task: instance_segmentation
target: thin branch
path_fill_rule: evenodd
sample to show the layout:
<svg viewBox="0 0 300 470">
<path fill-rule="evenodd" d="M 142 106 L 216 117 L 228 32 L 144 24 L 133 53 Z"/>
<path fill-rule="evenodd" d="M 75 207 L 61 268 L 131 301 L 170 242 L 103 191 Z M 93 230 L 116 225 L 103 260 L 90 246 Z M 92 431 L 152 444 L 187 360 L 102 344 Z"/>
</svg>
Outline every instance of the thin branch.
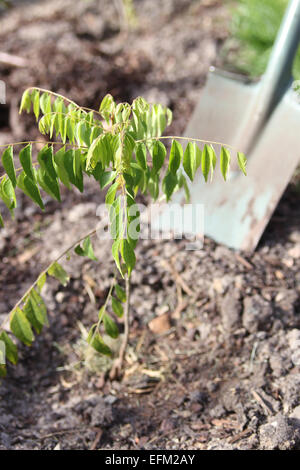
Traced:
<svg viewBox="0 0 300 470">
<path fill-rule="evenodd" d="M 38 281 L 43 275 L 47 274 L 47 272 L 53 264 L 57 262 L 67 254 L 71 249 L 89 236 L 92 236 L 97 232 L 98 226 L 97 227 L 74 242 L 66 249 L 41 272 L 36 280 L 27 290 L 24 294 L 19 300 L 8 314 L 0 326 L 0 330 L 3 330 L 6 324 L 11 312 L 18 308 L 23 301 L 33 288 L 37 285 Z"/>
<path fill-rule="evenodd" d="M 137 143 L 141 143 L 146 142 L 150 140 L 155 140 L 170 139 L 174 139 L 190 141 L 212 144 L 217 145 L 222 145 L 220 146 L 231 148 L 231 149 L 237 151 L 234 147 L 224 143 L 207 140 L 200 139 L 196 138 L 177 136 L 162 136 L 158 137 L 148 137 L 144 139 L 134 141 Z"/>
</svg>

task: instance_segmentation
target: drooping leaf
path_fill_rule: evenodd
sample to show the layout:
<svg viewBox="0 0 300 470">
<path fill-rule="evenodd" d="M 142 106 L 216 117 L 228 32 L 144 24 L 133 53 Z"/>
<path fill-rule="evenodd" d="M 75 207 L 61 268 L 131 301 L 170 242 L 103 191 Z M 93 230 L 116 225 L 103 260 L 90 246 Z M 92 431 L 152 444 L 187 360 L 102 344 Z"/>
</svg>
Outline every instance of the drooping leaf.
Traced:
<svg viewBox="0 0 300 470">
<path fill-rule="evenodd" d="M 226 181 L 230 163 L 231 158 L 230 155 L 229 150 L 224 147 L 221 148 L 220 160 L 220 164 L 221 172 L 225 181 Z"/>
<path fill-rule="evenodd" d="M 102 173 L 99 180 L 101 189 L 103 189 L 109 185 L 114 179 L 116 175 L 116 172 L 114 171 L 107 171 Z"/>
<path fill-rule="evenodd" d="M 33 90 L 32 95 L 31 93 L 31 98 L 33 105 L 33 111 L 36 118 L 36 120 L 37 122 L 39 117 L 40 111 L 40 95 L 39 90 Z"/>
<path fill-rule="evenodd" d="M 18 308 L 12 312 L 10 320 L 10 328 L 13 334 L 21 341 L 26 345 L 30 346 L 34 339 L 34 336 L 31 327 L 30 323 L 23 312 Z"/>
<path fill-rule="evenodd" d="M 17 206 L 16 197 L 13 185 L 10 179 L 5 176 L 1 181 L 0 184 L 0 197 L 10 211 L 12 216 L 13 216 L 14 212 L 14 210 Z"/>
<path fill-rule="evenodd" d="M 41 292 L 41 291 L 45 284 L 47 276 L 46 277 L 46 273 L 44 273 L 40 275 L 37 281 L 37 285 L 36 283 L 39 292 Z"/>
<path fill-rule="evenodd" d="M 118 190 L 119 184 L 119 182 L 117 181 L 111 186 L 107 192 L 105 200 L 105 203 L 108 205 L 112 205 L 115 199 L 117 190 Z"/>
<path fill-rule="evenodd" d="M 18 352 L 17 347 L 5 331 L 0 332 L 0 341 L 3 341 L 5 345 L 5 353 L 7 358 L 12 364 L 16 365 L 18 361 Z"/>
<path fill-rule="evenodd" d="M 174 172 L 169 171 L 164 178 L 163 181 L 162 186 L 164 194 L 165 193 L 167 201 L 169 201 L 172 195 L 177 184 L 177 179 L 176 174 L 172 173 Z"/>
<path fill-rule="evenodd" d="M 107 355 L 109 356 L 113 355 L 111 350 L 105 343 L 99 333 L 96 329 L 97 325 L 94 325 L 91 329 L 88 336 L 87 341 L 95 350 L 101 354 Z"/>
<path fill-rule="evenodd" d="M 117 267 L 119 271 L 123 278 L 123 275 L 120 263 L 120 257 L 119 252 L 120 254 L 120 248 L 121 240 L 117 239 L 113 242 L 112 247 L 112 254 L 115 261 Z"/>
<path fill-rule="evenodd" d="M 3 152 L 2 159 L 2 163 L 4 168 L 14 187 L 15 188 L 17 183 L 15 170 L 13 158 L 13 148 L 14 147 L 10 146 Z"/>
<path fill-rule="evenodd" d="M 153 168 L 154 173 L 158 173 L 159 171 L 162 167 L 163 166 L 166 155 L 166 149 L 164 145 L 159 141 L 156 141 L 153 146 L 152 152 Z"/>
<path fill-rule="evenodd" d="M 181 145 L 178 141 L 174 140 L 173 140 L 171 149 L 170 153 L 169 164 L 169 171 L 175 175 L 180 165 L 181 161 L 183 157 L 183 149 Z"/>
<path fill-rule="evenodd" d="M 113 296 L 111 300 L 112 304 L 112 308 L 114 312 L 118 317 L 122 317 L 124 312 L 122 304 L 115 298 Z"/>
<path fill-rule="evenodd" d="M 26 175 L 27 176 L 33 181 L 35 181 L 35 176 L 33 167 L 32 162 L 32 146 L 33 145 L 29 144 L 20 151 L 19 156 L 20 161 Z"/>
<path fill-rule="evenodd" d="M 78 245 L 76 246 L 74 250 L 76 254 L 80 256 L 84 256 L 96 261 L 97 261 L 97 258 L 95 257 L 91 241 L 89 235 L 83 242 L 82 246 Z"/>
<path fill-rule="evenodd" d="M 59 280 L 62 285 L 65 286 L 66 286 L 69 280 L 69 277 L 67 273 L 64 269 L 58 262 L 54 262 L 50 267 L 47 272 L 49 275 L 54 277 L 58 280 Z"/>
<path fill-rule="evenodd" d="M 143 170 L 146 170 L 147 168 L 147 152 L 146 147 L 143 143 L 139 143 L 136 149 L 136 158 L 139 165 Z"/>
<path fill-rule="evenodd" d="M 117 325 L 108 314 L 104 314 L 103 318 L 103 322 L 106 333 L 111 337 L 115 339 L 118 338 L 119 334 L 119 331 Z"/>
<path fill-rule="evenodd" d="M 120 251 L 125 264 L 128 270 L 128 274 L 130 275 L 135 265 L 136 261 L 136 259 L 134 251 L 132 247 L 129 243 L 127 239 L 122 239 L 121 242 L 120 247 Z"/>
<path fill-rule="evenodd" d="M 189 142 L 184 153 L 183 160 L 183 167 L 186 173 L 189 177 L 191 181 L 193 181 L 195 176 L 196 171 L 200 164 L 201 158 L 201 152 L 198 146 L 193 142 Z"/>
<path fill-rule="evenodd" d="M 17 186 L 29 197 L 43 210 L 44 210 L 44 205 L 42 200 L 41 197 L 39 189 L 36 183 L 36 177 L 35 175 L 34 180 L 30 179 L 24 172 L 22 172 L 17 179 Z"/>
<path fill-rule="evenodd" d="M 24 110 L 28 113 L 30 112 L 31 108 L 31 99 L 30 95 L 29 90 L 25 90 L 22 96 L 19 113 L 20 115 L 23 110 Z"/>
<path fill-rule="evenodd" d="M 246 167 L 247 161 L 246 157 L 242 152 L 238 152 L 237 155 L 239 167 L 246 177 Z"/>
<path fill-rule="evenodd" d="M 116 284 L 114 288 L 115 290 L 115 292 L 119 300 L 123 303 L 126 301 L 126 294 L 123 288 L 117 284 Z"/>
</svg>

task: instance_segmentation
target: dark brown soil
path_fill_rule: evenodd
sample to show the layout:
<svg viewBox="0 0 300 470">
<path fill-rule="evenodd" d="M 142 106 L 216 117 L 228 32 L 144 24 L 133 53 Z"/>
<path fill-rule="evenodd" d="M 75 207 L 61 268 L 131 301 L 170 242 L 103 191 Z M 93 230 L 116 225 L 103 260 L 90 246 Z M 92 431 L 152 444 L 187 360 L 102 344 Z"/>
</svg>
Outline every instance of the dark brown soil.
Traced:
<svg viewBox="0 0 300 470">
<path fill-rule="evenodd" d="M 8 377 L 0 384 L 0 449 L 300 449 L 300 262 L 299 191 L 296 184 L 291 184 L 284 195 L 255 253 L 236 253 L 207 239 L 202 250 L 186 252 L 183 241 L 142 241 L 137 250 L 137 265 L 132 280 L 131 331 L 124 378 L 121 382 L 108 380 L 107 372 L 111 364 L 91 353 L 82 339 L 84 332 L 94 321 L 107 293 L 113 270 L 109 247 L 95 241 L 95 252 L 100 261 L 96 263 L 73 257 L 65 265 L 72 278 L 65 289 L 54 281 L 47 284 L 44 295 L 49 310 L 50 327 L 41 334 L 31 348 L 21 347 L 18 367 L 8 367 Z M 218 48 L 226 36 L 228 14 L 220 0 L 173 0 L 136 0 L 138 23 L 136 31 L 128 31 L 118 14 L 114 2 L 104 0 L 84 2 L 50 0 L 22 5 L 0 16 L 1 50 L 27 59 L 27 67 L 19 68 L 0 64 L 0 77 L 7 84 L 7 105 L 0 107 L 0 143 L 35 138 L 38 134 L 32 117 L 18 117 L 17 105 L 25 86 L 41 86 L 66 95 L 83 105 L 97 108 L 104 94 L 110 91 L 117 99 L 131 100 L 138 95 L 170 105 L 175 114 L 171 132 L 178 134 L 183 131 L 205 80 L 209 65 L 214 62 Z M 86 193 L 65 192 L 61 206 L 49 200 L 44 214 L 21 197 L 15 221 L 8 221 L 0 234 L 0 322 L 45 265 L 67 246 L 97 224 L 96 207 L 104 198 L 96 184 L 86 181 Z M 152 332 L 155 318 L 158 333 Z"/>
</svg>

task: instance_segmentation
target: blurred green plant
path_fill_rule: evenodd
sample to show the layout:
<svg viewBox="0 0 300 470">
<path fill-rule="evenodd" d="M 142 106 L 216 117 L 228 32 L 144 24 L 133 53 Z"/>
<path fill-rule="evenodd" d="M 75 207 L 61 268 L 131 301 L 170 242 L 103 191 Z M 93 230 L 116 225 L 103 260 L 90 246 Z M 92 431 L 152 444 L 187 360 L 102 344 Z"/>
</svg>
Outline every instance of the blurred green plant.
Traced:
<svg viewBox="0 0 300 470">
<path fill-rule="evenodd" d="M 232 37 L 226 41 L 221 54 L 226 66 L 228 66 L 242 73 L 255 77 L 262 75 L 266 68 L 275 39 L 288 4 L 288 0 L 236 0 L 232 9 L 232 19 L 230 27 Z M 293 75 L 295 79 L 300 79 L 300 47 L 293 65 Z"/>
</svg>

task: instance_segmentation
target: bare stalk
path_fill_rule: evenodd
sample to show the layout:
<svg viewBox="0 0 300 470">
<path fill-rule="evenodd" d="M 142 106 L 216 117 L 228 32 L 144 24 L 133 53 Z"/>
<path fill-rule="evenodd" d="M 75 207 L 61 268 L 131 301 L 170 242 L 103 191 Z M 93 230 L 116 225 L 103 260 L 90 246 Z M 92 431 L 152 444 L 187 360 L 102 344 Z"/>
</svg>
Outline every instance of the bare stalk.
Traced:
<svg viewBox="0 0 300 470">
<path fill-rule="evenodd" d="M 125 277 L 125 281 L 126 301 L 124 307 L 124 334 L 118 357 L 115 361 L 111 370 L 110 375 L 110 379 L 114 379 L 120 377 L 123 369 L 123 364 L 125 357 L 126 349 L 128 344 L 129 334 L 129 320 L 130 298 L 130 278 L 127 274 Z"/>
</svg>

